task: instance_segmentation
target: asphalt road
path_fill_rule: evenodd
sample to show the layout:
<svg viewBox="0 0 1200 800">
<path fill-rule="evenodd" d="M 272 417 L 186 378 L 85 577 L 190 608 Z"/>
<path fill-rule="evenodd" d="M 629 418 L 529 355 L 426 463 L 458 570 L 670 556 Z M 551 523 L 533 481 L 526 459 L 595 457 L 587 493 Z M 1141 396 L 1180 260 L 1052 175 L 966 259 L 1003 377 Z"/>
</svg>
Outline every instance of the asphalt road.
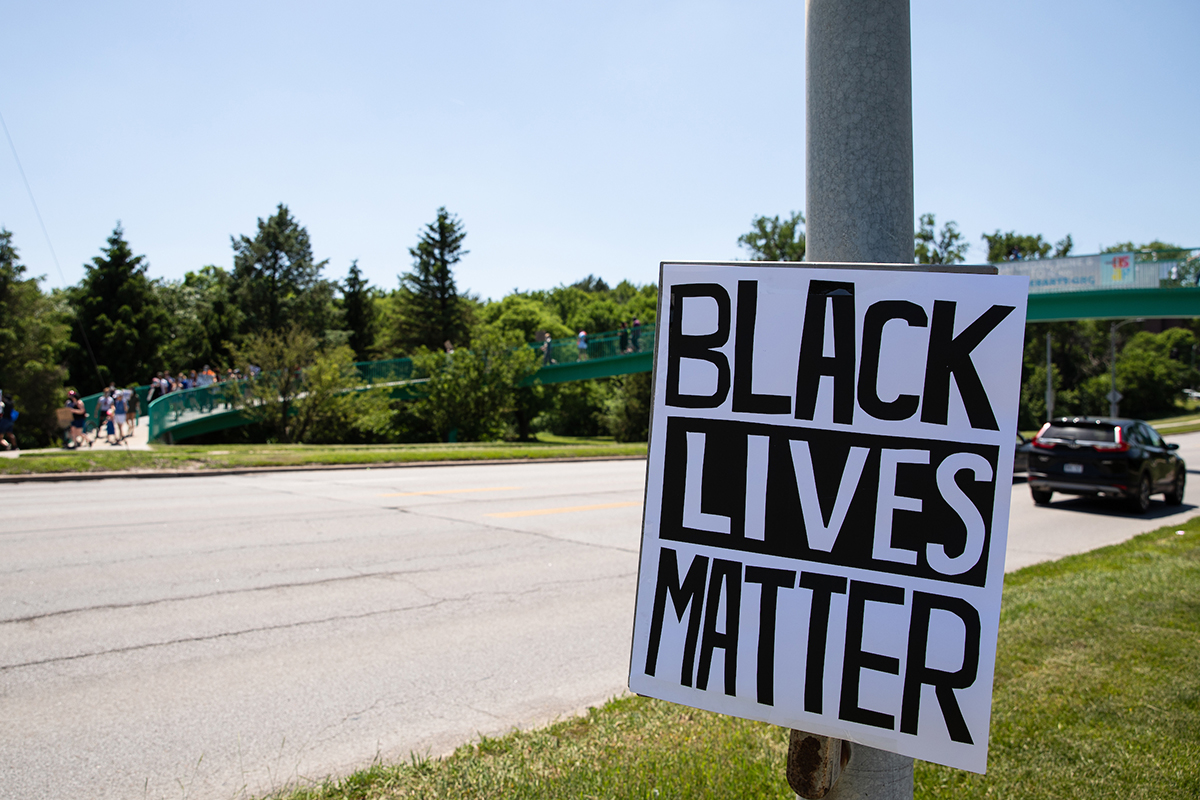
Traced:
<svg viewBox="0 0 1200 800">
<path fill-rule="evenodd" d="M 405 759 L 410 752 L 440 754 L 473 737 L 538 724 L 622 693 L 626 677 L 644 475 L 644 461 L 387 469 L 0 486 L 0 798 L 234 798 L 363 766 L 374 758 Z M 1103 503 L 1069 499 L 1035 509 L 1023 485 L 1014 486 L 1009 568 L 1110 543 L 1193 514 L 1200 505 L 1200 481 L 1193 479 L 1186 506 L 1168 509 L 1157 501 L 1147 517 L 1134 517 Z M 1200 466 L 1200 434 L 1177 437 L 1190 464 Z"/>
</svg>

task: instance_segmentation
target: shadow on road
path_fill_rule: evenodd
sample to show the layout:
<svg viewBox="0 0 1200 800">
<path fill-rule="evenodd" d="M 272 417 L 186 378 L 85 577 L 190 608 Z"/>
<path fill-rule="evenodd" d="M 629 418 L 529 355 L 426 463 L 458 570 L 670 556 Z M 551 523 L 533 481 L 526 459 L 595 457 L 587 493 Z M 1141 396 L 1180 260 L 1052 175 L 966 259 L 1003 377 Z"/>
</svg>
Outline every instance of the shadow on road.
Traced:
<svg viewBox="0 0 1200 800">
<path fill-rule="evenodd" d="M 1196 510 L 1198 506 L 1187 502 L 1176 505 L 1168 505 L 1164 501 L 1152 499 L 1150 507 L 1145 513 L 1136 513 L 1123 507 L 1123 500 L 1094 497 L 1063 495 L 1061 500 L 1056 494 L 1054 500 L 1044 508 L 1090 514 L 1115 515 L 1152 520 Z"/>
</svg>

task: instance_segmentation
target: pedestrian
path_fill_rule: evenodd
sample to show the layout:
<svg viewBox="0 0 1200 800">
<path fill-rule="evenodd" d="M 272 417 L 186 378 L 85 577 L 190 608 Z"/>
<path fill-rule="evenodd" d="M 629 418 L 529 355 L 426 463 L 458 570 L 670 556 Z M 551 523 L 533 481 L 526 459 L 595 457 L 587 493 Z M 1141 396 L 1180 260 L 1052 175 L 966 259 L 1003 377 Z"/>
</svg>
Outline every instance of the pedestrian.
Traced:
<svg viewBox="0 0 1200 800">
<path fill-rule="evenodd" d="M 587 349 L 588 345 L 587 340 L 587 334 L 585 330 L 580 330 L 577 337 L 578 360 L 583 361 L 587 356 Z"/>
<path fill-rule="evenodd" d="M 108 413 L 112 406 L 112 402 L 111 389 L 105 388 L 97 400 L 96 407 L 96 430 L 93 438 L 93 442 L 98 439 L 102 431 L 105 427 L 108 417 Z"/>
<path fill-rule="evenodd" d="M 104 427 L 106 434 L 106 443 L 111 445 L 120 443 L 115 438 L 116 434 L 115 429 L 115 417 L 114 408 L 110 406 L 105 415 Z M 99 433 L 98 431 L 97 438 Z"/>
<path fill-rule="evenodd" d="M 137 420 L 140 409 L 140 399 L 136 389 L 131 387 L 125 390 L 127 395 L 126 401 L 127 409 L 127 416 L 130 426 L 131 435 L 137 426 Z"/>
<path fill-rule="evenodd" d="M 640 343 L 641 323 L 640 319 L 635 317 L 632 323 L 631 342 L 632 340 L 632 352 L 640 352 Z"/>
<path fill-rule="evenodd" d="M 619 345 L 620 353 L 623 354 L 628 351 L 628 345 L 629 333 L 625 323 L 622 321 L 619 327 Z"/>
<path fill-rule="evenodd" d="M 127 409 L 126 390 L 117 390 L 114 397 L 112 410 L 113 412 L 113 421 L 117 433 L 118 441 L 123 440 L 127 435 L 126 429 Z"/>
<path fill-rule="evenodd" d="M 5 450 L 10 450 L 14 451 L 19 449 L 14 430 L 15 422 L 19 414 L 14 404 L 11 395 L 7 396 L 0 389 L 0 445 Z"/>
<path fill-rule="evenodd" d="M 91 441 L 87 439 L 86 432 L 87 411 L 82 401 L 73 389 L 68 392 L 68 399 L 66 405 L 71 411 L 73 416 L 71 423 L 71 436 L 76 449 L 86 442 L 91 446 Z"/>
<path fill-rule="evenodd" d="M 543 360 L 544 365 L 549 365 L 553 363 L 552 352 L 552 338 L 550 332 L 545 332 L 542 346 Z"/>
</svg>

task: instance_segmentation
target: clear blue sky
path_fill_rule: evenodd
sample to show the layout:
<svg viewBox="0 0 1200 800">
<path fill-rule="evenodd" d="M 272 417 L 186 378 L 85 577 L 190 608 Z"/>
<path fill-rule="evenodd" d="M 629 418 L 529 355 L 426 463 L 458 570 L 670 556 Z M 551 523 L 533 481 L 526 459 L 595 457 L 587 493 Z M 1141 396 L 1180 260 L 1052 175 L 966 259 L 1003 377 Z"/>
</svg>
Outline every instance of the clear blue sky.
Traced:
<svg viewBox="0 0 1200 800">
<path fill-rule="evenodd" d="M 546 288 L 594 273 L 610 281 L 655 282 L 659 260 L 744 258 L 735 241 L 755 217 L 804 209 L 804 2 L 752 2 L 232 3 L 6 3 L 0 57 L 0 104 L 69 284 L 77 281 L 119 218 L 135 251 L 147 255 L 152 276 L 174 279 L 207 263 L 231 267 L 230 234 L 248 233 L 282 201 L 308 229 L 318 259 L 329 258 L 327 277 L 342 278 L 354 257 L 371 281 L 390 290 L 411 263 L 407 249 L 441 204 L 462 217 L 470 253 L 456 270 L 460 287 L 495 299 L 514 288 Z M 1194 0 L 981 2 L 912 0 L 916 210 L 957 221 L 971 245 L 970 261 L 985 259 L 979 234 L 1000 228 L 1058 239 L 1070 232 L 1081 254 L 1126 239 L 1200 246 L 1200 138 L 1199 4 Z M 30 271 L 62 286 L 6 142 L 0 142 L 0 225 L 10 229 Z"/>
</svg>

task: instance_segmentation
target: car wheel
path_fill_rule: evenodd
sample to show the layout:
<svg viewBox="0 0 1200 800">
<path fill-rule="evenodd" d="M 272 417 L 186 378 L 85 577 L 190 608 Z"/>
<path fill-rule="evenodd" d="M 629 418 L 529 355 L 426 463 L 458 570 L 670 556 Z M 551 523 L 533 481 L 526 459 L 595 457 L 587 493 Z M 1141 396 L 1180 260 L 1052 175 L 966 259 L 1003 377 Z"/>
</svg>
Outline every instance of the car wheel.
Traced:
<svg viewBox="0 0 1200 800">
<path fill-rule="evenodd" d="M 1051 502 L 1052 490 L 1031 488 L 1031 495 L 1035 504 L 1040 505 L 1047 505 Z"/>
<path fill-rule="evenodd" d="M 1182 468 L 1177 471 L 1173 487 L 1170 491 L 1165 494 L 1165 499 L 1168 504 L 1173 505 L 1183 504 L 1185 492 L 1186 471 Z"/>
<path fill-rule="evenodd" d="M 1149 509 L 1150 505 L 1151 484 L 1148 475 L 1142 475 L 1135 493 L 1128 500 L 1130 510 L 1136 513 L 1144 513 Z"/>
</svg>

